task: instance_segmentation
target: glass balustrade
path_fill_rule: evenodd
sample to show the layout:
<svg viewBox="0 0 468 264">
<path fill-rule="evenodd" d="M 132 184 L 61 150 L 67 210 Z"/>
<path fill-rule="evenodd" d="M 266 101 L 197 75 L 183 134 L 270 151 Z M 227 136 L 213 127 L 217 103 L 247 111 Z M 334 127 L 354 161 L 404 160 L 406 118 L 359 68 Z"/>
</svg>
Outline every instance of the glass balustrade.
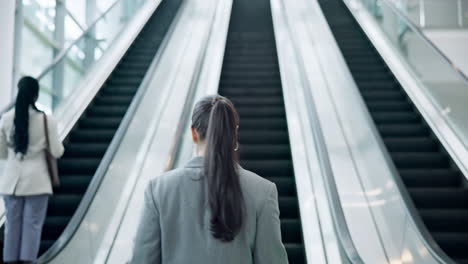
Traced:
<svg viewBox="0 0 468 264">
<path fill-rule="evenodd" d="M 353 7 L 366 9 L 374 18 L 382 31 L 401 56 L 410 66 L 424 85 L 424 90 L 443 117 L 459 137 L 466 147 L 468 146 L 468 116 L 466 113 L 466 104 L 468 96 L 468 80 L 465 75 L 430 42 L 419 29 L 404 13 L 399 10 L 394 1 L 382 0 L 345 0 Z"/>
<path fill-rule="evenodd" d="M 39 104 L 42 109 L 49 112 L 53 112 L 59 104 L 73 92 L 79 84 L 81 79 L 87 74 L 91 68 L 113 44 L 127 23 L 137 12 L 146 0 L 140 0 L 138 5 L 132 4 L 132 8 L 129 8 L 129 0 L 118 0 L 106 5 L 108 9 L 88 28 L 82 31 L 74 20 L 64 20 L 70 27 L 66 26 L 67 30 L 75 31 L 73 34 L 68 32 L 65 47 L 55 58 L 54 62 L 47 67 L 43 67 L 43 71 L 40 75 L 40 83 L 41 87 L 39 100 Z M 70 26 L 73 22 L 75 26 Z"/>
</svg>

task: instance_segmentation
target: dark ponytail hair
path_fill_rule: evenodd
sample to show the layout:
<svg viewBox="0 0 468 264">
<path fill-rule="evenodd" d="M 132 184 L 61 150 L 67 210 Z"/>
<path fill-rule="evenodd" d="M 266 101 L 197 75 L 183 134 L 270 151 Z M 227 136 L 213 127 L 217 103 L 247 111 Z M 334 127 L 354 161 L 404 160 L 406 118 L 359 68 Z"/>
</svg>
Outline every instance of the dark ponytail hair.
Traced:
<svg viewBox="0 0 468 264">
<path fill-rule="evenodd" d="M 213 237 L 224 242 L 232 241 L 240 231 L 244 221 L 245 210 L 243 194 L 241 188 L 237 160 L 238 162 L 237 151 L 238 147 L 237 138 L 237 130 L 239 122 L 238 114 L 231 101 L 225 97 L 219 96 L 207 97 L 198 102 L 194 110 L 192 118 L 192 127 L 196 130 L 200 140 L 205 140 L 206 144 L 206 150 L 204 162 L 204 171 L 207 181 L 209 205 L 211 210 L 211 225 L 210 227 Z"/>
<path fill-rule="evenodd" d="M 37 80 L 31 77 L 27 76 L 20 79 L 18 83 L 18 92 L 16 100 L 14 122 L 14 130 L 13 137 L 14 149 L 15 153 L 25 155 L 28 149 L 29 139 L 29 107 L 32 107 L 34 110 L 39 111 L 36 107 L 35 104 L 39 94 L 39 84 Z"/>
</svg>

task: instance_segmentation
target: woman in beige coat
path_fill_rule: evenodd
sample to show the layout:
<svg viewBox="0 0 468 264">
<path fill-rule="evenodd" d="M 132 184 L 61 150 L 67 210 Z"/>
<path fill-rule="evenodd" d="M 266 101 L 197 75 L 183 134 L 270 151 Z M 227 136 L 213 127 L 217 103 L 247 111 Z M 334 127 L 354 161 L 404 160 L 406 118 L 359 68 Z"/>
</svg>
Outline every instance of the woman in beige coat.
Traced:
<svg viewBox="0 0 468 264">
<path fill-rule="evenodd" d="M 42 228 L 46 215 L 48 198 L 52 193 L 52 187 L 45 157 L 46 145 L 46 136 L 44 118 L 47 120 L 51 154 L 58 158 L 63 154 L 64 148 L 58 136 L 56 123 L 53 118 L 47 116 L 38 110 L 35 105 L 39 94 L 39 84 L 33 77 L 23 77 L 18 84 L 18 92 L 15 109 L 5 114 L 0 120 L 0 159 L 7 159 L 5 170 L 0 175 L 0 193 L 3 197 L 6 210 L 5 234 L 3 254 L 4 262 L 9 263 L 30 263 L 36 260 L 39 248 Z"/>
</svg>

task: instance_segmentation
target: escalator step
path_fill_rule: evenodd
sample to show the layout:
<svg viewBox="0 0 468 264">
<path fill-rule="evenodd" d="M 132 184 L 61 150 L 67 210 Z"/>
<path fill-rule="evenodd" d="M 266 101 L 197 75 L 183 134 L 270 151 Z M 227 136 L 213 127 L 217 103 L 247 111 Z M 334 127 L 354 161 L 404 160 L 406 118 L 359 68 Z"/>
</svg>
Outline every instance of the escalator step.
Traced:
<svg viewBox="0 0 468 264">
<path fill-rule="evenodd" d="M 57 194 L 53 196 L 50 198 L 48 208 L 48 213 L 49 215 L 58 216 L 68 216 L 73 215 L 73 214 L 75 210 L 82 198 L 82 195 L 70 194 Z"/>
<path fill-rule="evenodd" d="M 408 152 L 400 152 L 392 154 L 393 159 L 397 168 L 405 169 L 410 168 L 429 168 L 427 169 L 436 168 L 447 168 L 450 166 L 448 157 L 446 155 L 436 152 L 427 152 L 423 153 L 417 152 L 412 153 Z"/>
<path fill-rule="evenodd" d="M 86 174 L 94 174 L 95 170 L 96 170 L 100 163 L 101 159 L 97 158 L 71 158 L 65 159 L 65 158 L 58 161 L 58 167 L 61 174 L 77 175 Z"/>
<path fill-rule="evenodd" d="M 269 177 L 287 175 L 293 175 L 293 169 L 291 160 L 249 160 L 241 160 L 240 164 L 246 169 L 253 171 L 265 177 Z"/>
<path fill-rule="evenodd" d="M 240 156 L 244 159 L 287 159 L 291 157 L 289 145 L 285 144 L 283 145 L 279 144 L 271 145 L 273 144 L 268 145 L 264 144 L 241 144 L 239 150 L 240 148 Z"/>
<path fill-rule="evenodd" d="M 61 175 L 60 182 L 61 184 L 59 189 L 54 192 L 57 194 L 62 194 L 60 193 L 69 194 L 82 194 L 86 192 L 88 186 L 92 179 L 92 175 L 66 175 L 68 176 Z"/>
<path fill-rule="evenodd" d="M 434 232 L 433 235 L 434 238 L 441 248 L 443 248 L 446 253 L 450 256 L 455 258 L 468 259 L 468 251 L 466 250 L 468 247 L 468 232 L 461 233 L 457 232 L 452 233 L 438 232 Z"/>
<path fill-rule="evenodd" d="M 112 139 L 114 135 L 115 131 L 116 130 L 110 129 L 99 129 L 99 130 L 92 128 L 88 128 L 90 129 L 77 129 L 76 131 L 72 131 L 70 136 L 70 140 L 73 142 L 94 143 L 109 143 Z"/>
<path fill-rule="evenodd" d="M 416 123 L 421 120 L 420 119 L 420 118 L 416 113 L 412 112 L 398 112 L 395 111 L 391 112 L 379 112 L 375 113 L 375 112 L 371 114 L 373 118 L 377 124 L 391 124 L 395 123 L 404 124 L 411 124 Z"/>
<path fill-rule="evenodd" d="M 277 118 L 279 117 L 271 118 L 267 119 L 259 117 L 260 118 L 249 118 L 248 116 L 240 120 L 240 125 L 238 126 L 241 126 L 246 129 L 253 129 L 258 128 L 276 130 L 283 130 L 287 129 L 287 125 L 285 122 L 286 118 Z"/>
<path fill-rule="evenodd" d="M 302 239 L 300 220 L 298 219 L 282 219 L 281 222 L 281 226 L 282 238 L 285 244 L 286 243 L 301 243 Z"/>
<path fill-rule="evenodd" d="M 113 129 L 115 134 L 115 131 L 118 127 L 119 126 L 122 119 L 123 118 L 107 117 L 94 117 L 90 118 L 87 118 L 83 120 L 79 123 L 80 128 L 89 129 L 93 128 L 102 129 Z"/>
<path fill-rule="evenodd" d="M 435 232 L 457 232 L 461 231 L 464 232 L 468 232 L 468 210 L 452 209 L 420 209 L 419 212 L 424 222 L 430 231 Z"/>
<path fill-rule="evenodd" d="M 408 136 L 412 137 L 425 136 L 429 134 L 428 128 L 424 126 L 419 124 L 377 124 L 377 127 L 383 137 L 393 137 L 391 136 L 397 137 Z"/>
<path fill-rule="evenodd" d="M 468 209 L 468 189 L 464 188 L 407 188 L 417 208 L 434 209 L 438 208 L 447 209 Z"/>
<path fill-rule="evenodd" d="M 265 129 L 263 130 L 245 129 L 242 122 L 242 128 L 239 132 L 239 140 L 245 144 L 269 144 L 274 141 L 277 144 L 289 144 L 289 139 L 287 131 L 283 130 L 269 130 Z"/>
<path fill-rule="evenodd" d="M 402 152 L 406 151 L 421 152 L 430 152 L 437 151 L 439 146 L 435 140 L 430 138 L 424 137 L 406 137 L 402 138 L 394 137 L 388 137 L 384 138 L 385 144 L 390 152 Z"/>
<path fill-rule="evenodd" d="M 450 169 L 429 169 L 431 170 L 423 169 L 400 169 L 400 174 L 407 187 L 411 188 L 412 187 L 443 187 L 456 187 L 460 185 L 460 172 L 456 170 Z"/>
<path fill-rule="evenodd" d="M 82 157 L 87 158 L 85 157 L 99 158 L 103 156 L 107 149 L 108 145 L 109 144 L 103 143 L 80 143 L 82 144 L 76 143 L 71 143 L 73 144 L 68 144 L 66 147 L 66 152 L 64 156 L 67 157 Z"/>
</svg>

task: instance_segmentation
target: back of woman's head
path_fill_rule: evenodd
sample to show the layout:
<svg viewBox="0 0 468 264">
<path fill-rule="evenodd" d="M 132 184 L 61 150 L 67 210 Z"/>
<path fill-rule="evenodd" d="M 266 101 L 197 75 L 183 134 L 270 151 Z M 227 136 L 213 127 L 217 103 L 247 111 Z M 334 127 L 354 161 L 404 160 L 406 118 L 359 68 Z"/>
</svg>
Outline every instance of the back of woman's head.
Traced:
<svg viewBox="0 0 468 264">
<path fill-rule="evenodd" d="M 244 201 L 239 178 L 237 160 L 238 160 L 237 153 L 238 146 L 237 137 L 237 133 L 239 121 L 238 114 L 230 100 L 221 96 L 206 97 L 199 101 L 195 107 L 192 117 L 192 127 L 197 133 L 200 141 L 204 141 L 206 146 L 205 155 L 204 173 L 207 180 L 209 205 L 211 210 L 211 232 L 214 238 L 218 239 L 224 242 L 232 241 L 240 231 L 244 221 L 245 208 L 244 207 Z"/>
<path fill-rule="evenodd" d="M 26 154 L 28 148 L 29 142 L 29 108 L 31 107 L 37 111 L 35 104 L 39 94 L 39 84 L 37 80 L 31 77 L 27 76 L 20 79 L 18 83 L 18 91 L 15 108 L 14 125 L 14 132 L 13 136 L 14 148 L 15 153 L 22 154 Z"/>
</svg>

